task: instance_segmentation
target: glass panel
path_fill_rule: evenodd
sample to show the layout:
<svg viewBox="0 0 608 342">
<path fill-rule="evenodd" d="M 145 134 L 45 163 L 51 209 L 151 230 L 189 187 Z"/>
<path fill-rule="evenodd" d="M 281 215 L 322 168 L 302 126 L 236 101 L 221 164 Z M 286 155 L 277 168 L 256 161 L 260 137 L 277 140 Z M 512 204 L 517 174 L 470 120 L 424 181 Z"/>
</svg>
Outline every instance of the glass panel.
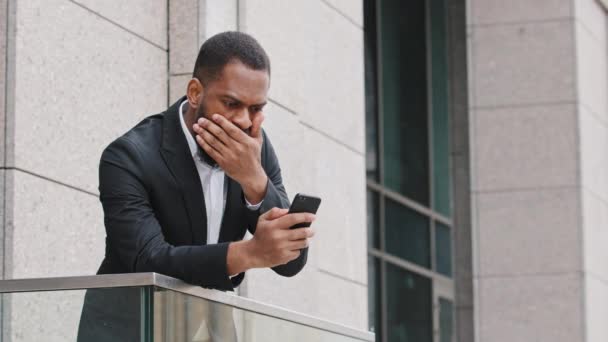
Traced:
<svg viewBox="0 0 608 342">
<path fill-rule="evenodd" d="M 385 202 L 385 244 L 387 252 L 409 261 L 425 267 L 430 268 L 430 236 L 429 219 L 422 215 L 386 197 Z"/>
<path fill-rule="evenodd" d="M 378 193 L 374 191 L 368 190 L 367 193 L 367 216 L 368 238 L 368 245 L 378 249 L 380 248 L 379 243 L 380 238 L 379 237 L 379 197 Z"/>
<path fill-rule="evenodd" d="M 381 20 L 380 24 L 381 36 L 381 95 L 383 122 L 384 184 L 389 188 L 424 205 L 429 206 L 429 166 L 428 133 L 425 23 L 425 2 L 421 0 L 402 1 L 398 0 L 388 0 L 379 2 L 381 9 Z"/>
<path fill-rule="evenodd" d="M 437 222 L 435 224 L 435 232 L 436 266 L 438 272 L 446 276 L 451 277 L 452 275 L 452 246 L 451 229 L 447 226 Z"/>
<path fill-rule="evenodd" d="M 378 129 L 377 82 L 377 67 L 376 20 L 375 1 L 366 0 L 364 4 L 364 40 L 365 62 L 365 85 L 366 107 L 366 120 L 365 124 L 366 136 L 366 165 L 367 177 L 378 182 Z"/>
<path fill-rule="evenodd" d="M 432 303 L 431 280 L 427 278 L 397 267 L 387 263 L 387 336 L 389 342 L 432 342 L 433 337 L 432 316 Z"/>
<path fill-rule="evenodd" d="M 448 217 L 451 216 L 449 150 L 449 143 L 450 137 L 449 133 L 448 104 L 448 68 L 445 11 L 445 0 L 431 0 L 431 49 L 432 59 L 431 76 L 432 91 L 433 155 L 433 177 L 434 185 L 433 208 L 440 213 Z"/>
<path fill-rule="evenodd" d="M 145 340 L 146 330 L 150 323 L 142 319 L 142 309 L 146 309 L 147 296 L 150 290 L 145 287 L 123 288 L 37 292 L 2 294 L 2 304 L 10 306 L 10 311 L 3 311 L 3 334 L 10 341 L 77 341 L 81 342 L 112 341 L 140 341 Z"/>
<path fill-rule="evenodd" d="M 284 320 L 232 307 L 224 304 L 212 302 L 204 299 L 172 291 L 159 290 L 155 295 L 154 315 L 155 329 L 154 341 L 176 342 L 197 341 L 216 341 L 229 342 L 242 341 L 253 342 L 296 341 L 335 341 L 342 342 L 357 341 L 356 339 Z"/>
<path fill-rule="evenodd" d="M 382 325 L 381 296 L 381 275 L 380 260 L 375 257 L 368 257 L 368 303 L 369 311 L 368 319 L 370 331 L 375 332 L 376 336 L 376 341 L 381 341 L 382 339 L 381 329 Z"/>
<path fill-rule="evenodd" d="M 452 302 L 448 300 L 443 298 L 439 298 L 439 322 L 440 342 L 453 342 L 454 338 L 453 324 L 454 320 L 453 313 L 453 306 Z"/>
</svg>

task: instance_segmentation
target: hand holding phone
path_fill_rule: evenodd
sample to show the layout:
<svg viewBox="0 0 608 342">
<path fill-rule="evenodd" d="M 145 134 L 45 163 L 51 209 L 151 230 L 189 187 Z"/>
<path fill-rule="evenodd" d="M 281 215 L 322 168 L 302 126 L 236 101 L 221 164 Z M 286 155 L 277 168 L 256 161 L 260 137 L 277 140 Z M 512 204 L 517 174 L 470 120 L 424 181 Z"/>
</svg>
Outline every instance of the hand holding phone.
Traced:
<svg viewBox="0 0 608 342">
<path fill-rule="evenodd" d="M 317 197 L 299 193 L 296 194 L 288 212 L 289 214 L 296 213 L 309 213 L 316 214 L 317 211 L 320 205 L 321 199 Z M 297 224 L 289 228 L 292 229 L 307 227 L 310 227 L 311 223 L 309 222 L 305 222 L 303 223 Z"/>
</svg>

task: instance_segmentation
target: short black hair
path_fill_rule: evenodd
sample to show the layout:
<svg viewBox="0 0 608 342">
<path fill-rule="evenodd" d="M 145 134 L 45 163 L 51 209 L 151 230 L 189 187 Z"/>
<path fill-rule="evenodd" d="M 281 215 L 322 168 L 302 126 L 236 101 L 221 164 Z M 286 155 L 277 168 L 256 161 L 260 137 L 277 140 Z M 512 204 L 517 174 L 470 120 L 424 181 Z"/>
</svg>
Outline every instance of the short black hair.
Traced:
<svg viewBox="0 0 608 342">
<path fill-rule="evenodd" d="M 270 61 L 265 51 L 255 38 L 245 33 L 232 31 L 228 31 L 214 35 L 204 42 L 199 51 L 196 61 L 193 73 L 193 77 L 199 79 L 203 85 L 215 80 L 219 77 L 225 66 L 231 62 L 238 61 L 250 68 L 254 70 L 265 70 L 270 76 Z"/>
</svg>

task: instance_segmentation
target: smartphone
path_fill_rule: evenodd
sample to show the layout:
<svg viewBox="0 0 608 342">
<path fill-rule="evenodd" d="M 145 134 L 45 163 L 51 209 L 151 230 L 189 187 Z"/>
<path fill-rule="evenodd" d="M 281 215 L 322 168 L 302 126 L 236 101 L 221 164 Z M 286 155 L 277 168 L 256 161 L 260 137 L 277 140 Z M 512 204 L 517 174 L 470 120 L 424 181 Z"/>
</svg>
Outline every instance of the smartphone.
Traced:
<svg viewBox="0 0 608 342">
<path fill-rule="evenodd" d="M 321 202 L 321 198 L 304 194 L 299 193 L 296 194 L 292 203 L 289 209 L 289 213 L 309 213 L 316 214 Z M 302 222 L 304 223 L 297 224 L 289 228 L 292 229 L 306 227 L 310 227 L 310 222 Z"/>
</svg>

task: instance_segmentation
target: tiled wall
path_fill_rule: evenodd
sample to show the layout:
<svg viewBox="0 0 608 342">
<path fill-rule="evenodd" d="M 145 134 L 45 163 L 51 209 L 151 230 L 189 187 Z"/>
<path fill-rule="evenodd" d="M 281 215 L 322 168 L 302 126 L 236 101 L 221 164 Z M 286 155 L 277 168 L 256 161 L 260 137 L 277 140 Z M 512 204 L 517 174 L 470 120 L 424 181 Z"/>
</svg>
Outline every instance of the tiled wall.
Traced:
<svg viewBox="0 0 608 342">
<path fill-rule="evenodd" d="M 473 232 L 476 341 L 582 341 L 585 335 L 583 308 L 584 283 L 581 275 L 583 260 L 581 192 L 579 142 L 579 93 L 577 89 L 577 39 L 574 5 L 572 0 L 505 1 L 491 0 L 468 0 L 470 126 Z"/>
</svg>

